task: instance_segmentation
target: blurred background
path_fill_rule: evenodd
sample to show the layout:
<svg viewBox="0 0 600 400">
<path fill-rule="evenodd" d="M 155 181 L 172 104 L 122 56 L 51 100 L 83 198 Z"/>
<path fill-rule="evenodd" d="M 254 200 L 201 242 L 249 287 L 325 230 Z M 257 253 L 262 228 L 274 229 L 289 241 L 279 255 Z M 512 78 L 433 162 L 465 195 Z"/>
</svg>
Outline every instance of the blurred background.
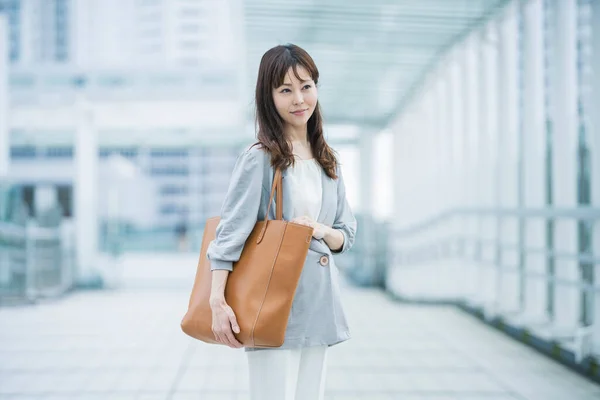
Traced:
<svg viewBox="0 0 600 400">
<path fill-rule="evenodd" d="M 178 329 L 193 282 L 205 219 L 218 215 L 236 157 L 255 137 L 253 92 L 261 55 L 276 44 L 295 43 L 311 53 L 320 71 L 320 97 L 327 141 L 340 155 L 350 204 L 360 224 L 354 249 L 335 258 L 345 282 L 345 295 L 355 334 L 351 343 L 332 348 L 328 399 L 600 399 L 600 325 L 600 1 L 594 0 L 46 0 L 0 0 L 0 398 L 49 398 L 247 399 L 247 379 L 242 353 L 194 342 Z"/>
</svg>

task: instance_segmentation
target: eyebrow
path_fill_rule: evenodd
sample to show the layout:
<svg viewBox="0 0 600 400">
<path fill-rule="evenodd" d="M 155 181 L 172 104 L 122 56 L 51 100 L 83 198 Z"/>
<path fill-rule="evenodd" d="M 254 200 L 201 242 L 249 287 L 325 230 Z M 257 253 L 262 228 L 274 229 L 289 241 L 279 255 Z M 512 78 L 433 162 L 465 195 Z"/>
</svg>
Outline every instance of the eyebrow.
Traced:
<svg viewBox="0 0 600 400">
<path fill-rule="evenodd" d="M 290 83 L 284 83 L 280 86 L 292 86 L 292 84 Z M 301 83 L 303 83 L 307 82 L 312 81 L 312 79 L 308 79 L 306 80 L 302 80 Z"/>
</svg>

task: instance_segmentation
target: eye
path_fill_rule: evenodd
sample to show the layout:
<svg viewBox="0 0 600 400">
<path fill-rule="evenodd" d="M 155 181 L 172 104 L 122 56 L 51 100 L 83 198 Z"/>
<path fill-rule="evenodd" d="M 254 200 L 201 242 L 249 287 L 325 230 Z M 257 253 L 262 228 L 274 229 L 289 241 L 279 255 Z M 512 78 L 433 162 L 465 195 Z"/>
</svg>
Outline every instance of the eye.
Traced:
<svg viewBox="0 0 600 400">
<path fill-rule="evenodd" d="M 289 92 L 291 91 L 287 88 L 285 88 L 281 90 L 280 93 L 284 93 Z"/>
<path fill-rule="evenodd" d="M 308 84 L 304 86 L 304 89 L 310 89 L 312 86 L 309 84 Z"/>
</svg>

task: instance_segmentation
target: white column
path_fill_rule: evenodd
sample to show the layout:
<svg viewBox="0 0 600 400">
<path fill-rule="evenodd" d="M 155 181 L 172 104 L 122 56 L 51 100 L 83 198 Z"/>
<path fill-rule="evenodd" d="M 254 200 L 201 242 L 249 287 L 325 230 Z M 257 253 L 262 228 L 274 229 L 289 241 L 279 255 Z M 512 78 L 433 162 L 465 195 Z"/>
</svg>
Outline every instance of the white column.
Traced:
<svg viewBox="0 0 600 400">
<path fill-rule="evenodd" d="M 600 110 L 600 1 L 592 1 L 592 71 L 591 104 L 590 110 Z M 592 203 L 595 208 L 600 208 L 600 113 L 596 112 L 591 112 L 591 122 L 590 141 L 592 165 L 591 171 L 592 199 Z M 593 342 L 595 355 L 600 353 L 600 293 L 595 292 L 594 335 Z M 597 259 L 600 254 L 600 220 L 596 220 L 594 225 L 593 238 L 593 254 Z M 594 279 L 597 286 L 600 281 L 600 265 L 596 264 Z"/>
<path fill-rule="evenodd" d="M 89 106 L 84 100 L 80 100 L 78 106 L 78 123 L 75 141 L 74 170 L 74 215 L 76 239 L 76 256 L 78 272 L 78 283 L 86 285 L 91 283 L 99 277 L 97 268 L 98 242 L 98 211 L 97 207 L 98 185 L 97 169 L 98 165 L 98 153 L 97 134 L 94 124 L 92 111 Z"/>
<path fill-rule="evenodd" d="M 373 156 L 375 131 L 371 130 L 366 130 L 360 133 L 359 146 L 360 173 L 359 196 L 359 200 L 360 212 L 363 218 L 361 228 L 364 241 L 361 245 L 362 252 L 359 268 L 363 270 L 368 276 L 372 277 L 375 265 L 374 255 L 375 241 L 375 234 L 373 220 L 374 188 L 374 160 Z"/>
<path fill-rule="evenodd" d="M 449 177 L 451 159 L 449 133 L 449 123 L 450 119 L 449 110 L 449 100 L 448 96 L 449 82 L 447 71 L 445 69 L 437 73 L 435 104 L 436 104 L 435 133 L 434 141 L 433 145 L 436 149 L 435 165 L 436 169 L 435 180 L 436 180 L 437 192 L 435 204 L 436 208 L 434 213 L 438 214 L 444 211 L 449 207 L 448 203 L 447 195 L 451 189 L 449 184 L 450 176 Z M 445 237 L 449 232 L 439 232 Z"/>
<path fill-rule="evenodd" d="M 523 106 L 523 128 L 522 137 L 523 177 L 524 181 L 523 190 L 524 208 L 529 209 L 538 209 L 546 206 L 545 193 L 546 170 L 545 165 L 545 151 L 546 145 L 544 115 L 543 33 L 543 17 L 542 0 L 534 0 L 523 4 L 524 20 L 524 74 L 523 85 L 524 89 Z M 547 290 L 546 281 L 533 277 L 527 277 L 525 288 L 525 321 L 533 323 L 543 322 L 547 319 L 546 302 Z M 525 234 L 523 245 L 526 248 L 542 249 L 546 247 L 546 221 L 542 219 L 535 219 L 527 218 L 525 225 Z M 524 259 L 525 271 L 530 274 L 546 274 L 546 260 L 544 254 L 527 252 Z"/>
<path fill-rule="evenodd" d="M 439 116 L 438 104 L 433 84 L 428 81 L 419 97 L 418 103 L 420 110 L 418 120 L 420 127 L 416 136 L 418 146 L 414 149 L 418 162 L 414 167 L 414 173 L 418 176 L 419 209 L 415 210 L 420 221 L 424 221 L 434 216 L 436 211 L 436 205 L 439 201 L 436 178 L 435 179 L 437 158 L 436 152 L 437 128 L 436 122 Z M 456 274 L 452 274 L 448 264 L 436 262 L 433 258 L 427 260 L 416 267 L 420 275 L 420 281 L 424 283 L 423 288 L 423 297 L 431 299 L 443 299 L 447 298 L 452 285 L 452 278 Z M 432 246 L 437 240 L 439 233 L 437 229 L 429 229 L 419 234 L 419 247 Z M 436 276 L 440 279 L 427 279 L 432 276 Z"/>
<path fill-rule="evenodd" d="M 448 197 L 445 201 L 448 210 L 456 209 L 465 207 L 465 166 L 466 162 L 464 152 L 465 133 L 466 127 L 464 116 L 465 102 L 465 95 L 462 83 L 465 78 L 461 63 L 464 62 L 464 50 L 456 50 L 448 62 L 449 78 L 447 96 L 447 110 L 449 118 L 446 132 L 448 145 L 447 150 L 450 154 L 448 169 Z M 452 240 L 452 253 L 457 255 L 453 257 L 452 262 L 461 270 L 458 289 L 469 303 L 473 300 L 473 289 L 468 280 L 469 269 L 464 267 L 461 250 L 456 240 L 465 234 L 464 224 L 465 220 L 463 217 L 456 217 L 449 221 L 448 235 Z"/>
<path fill-rule="evenodd" d="M 477 88 L 478 84 L 477 77 L 480 72 L 477 67 L 475 48 L 477 43 L 472 36 L 462 46 L 460 64 L 461 62 L 461 90 L 460 101 L 462 105 L 462 112 L 459 117 L 462 121 L 463 130 L 456 132 L 460 137 L 461 167 L 457 169 L 460 170 L 461 192 L 459 208 L 470 209 L 477 207 L 477 188 L 474 181 L 477 175 L 477 158 L 474 147 L 477 141 L 477 127 L 479 119 L 478 110 Z M 468 214 L 460 219 L 459 226 L 459 234 L 465 239 L 462 257 L 464 283 L 468 292 L 472 294 L 475 306 L 482 306 L 482 294 L 480 289 L 481 279 L 481 273 L 474 259 L 476 255 L 476 244 L 472 241 L 478 236 L 477 227 L 477 218 Z"/>
<path fill-rule="evenodd" d="M 497 60 L 498 64 L 498 113 L 500 117 L 498 123 L 499 134 L 498 139 L 498 181 L 499 189 L 498 198 L 500 209 L 514 209 L 518 207 L 518 137 L 519 131 L 518 112 L 518 42 L 517 9 L 516 2 L 512 2 L 507 8 L 506 12 L 498 26 L 498 44 L 499 56 Z M 518 264 L 518 254 L 514 247 L 518 244 L 518 223 L 516 218 L 503 218 L 500 223 L 499 232 L 501 245 L 513 248 L 503 248 L 500 255 L 501 273 L 501 283 L 499 284 L 500 312 L 504 314 L 513 314 L 520 311 L 519 294 L 519 276 L 514 270 Z"/>
<path fill-rule="evenodd" d="M 40 39 L 48 33 L 43 32 L 41 17 L 41 2 L 38 0 L 20 0 L 19 26 L 20 46 L 20 51 L 18 63 L 25 66 L 30 66 L 40 59 Z"/>
<path fill-rule="evenodd" d="M 432 145 L 436 148 L 434 165 L 436 169 L 435 175 L 435 185 L 438 189 L 433 199 L 435 203 L 434 214 L 438 215 L 455 207 L 451 194 L 455 189 L 453 161 L 452 144 L 452 136 L 453 131 L 451 127 L 452 116 L 451 79 L 448 68 L 443 68 L 437 74 L 434 103 L 436 113 L 433 120 L 435 132 Z M 465 294 L 464 281 L 464 270 L 462 261 L 449 256 L 448 253 L 444 253 L 439 262 L 446 272 L 444 284 L 446 295 L 450 298 L 462 299 Z M 456 228 L 453 221 L 447 219 L 435 232 L 442 241 L 439 251 L 449 251 L 450 240 L 456 238 Z"/>
<path fill-rule="evenodd" d="M 481 205 L 481 188 L 478 183 L 482 172 L 481 170 L 480 137 L 483 133 L 481 129 L 482 105 L 480 95 L 480 89 L 482 73 L 482 65 L 478 56 L 481 45 L 479 34 L 475 34 L 466 40 L 464 52 L 463 66 L 464 76 L 463 84 L 464 118 L 463 148 L 464 150 L 462 176 L 464 184 L 464 198 L 462 206 L 470 210 L 478 209 Z M 489 292 L 484 286 L 485 272 L 476 260 L 478 251 L 477 239 L 481 238 L 481 217 L 470 213 L 465 221 L 463 234 L 467 239 L 466 251 L 464 263 L 465 267 L 465 279 L 469 281 L 470 289 L 475 296 L 476 303 L 481 306 L 485 306 L 487 296 Z"/>
<path fill-rule="evenodd" d="M 481 106 L 478 143 L 479 165 L 479 173 L 477 185 L 479 189 L 479 207 L 486 209 L 497 209 L 497 171 L 496 164 L 498 160 L 497 129 L 498 125 L 497 100 L 497 66 L 498 44 L 496 26 L 498 21 L 492 21 L 482 33 L 482 38 L 478 54 L 480 69 L 479 97 Z M 484 242 L 481 251 L 482 262 L 479 267 L 484 273 L 482 290 L 485 295 L 486 309 L 488 315 L 493 316 L 497 313 L 498 306 L 499 272 L 498 266 L 490 263 L 496 260 L 496 247 L 494 243 L 498 240 L 497 217 L 486 217 L 481 219 L 481 229 L 480 236 Z"/>
<path fill-rule="evenodd" d="M 392 159 L 392 192 L 391 229 L 392 233 L 388 241 L 391 262 L 386 271 L 386 282 L 387 290 L 397 295 L 402 295 L 403 288 L 406 284 L 406 279 L 404 279 L 406 267 L 403 262 L 403 249 L 407 247 L 404 237 L 399 237 L 392 232 L 403 229 L 410 204 L 410 200 L 408 188 L 406 167 L 409 152 L 406 145 L 406 112 L 397 117 L 391 127 L 394 157 Z"/>
<path fill-rule="evenodd" d="M 70 17 L 72 22 L 69 29 L 71 43 L 70 50 L 72 53 L 71 62 L 76 66 L 80 68 L 86 68 L 93 64 L 93 56 L 96 52 L 100 41 L 99 34 L 94 28 L 102 21 L 97 21 L 95 17 L 103 16 L 98 11 L 98 0 L 72 0 L 70 4 Z"/>
<path fill-rule="evenodd" d="M 359 207 L 361 214 L 372 216 L 372 210 L 373 198 L 374 190 L 373 180 L 374 173 L 373 169 L 374 165 L 373 156 L 374 143 L 373 136 L 375 132 L 371 130 L 365 130 L 360 132 L 359 145 L 360 173 L 359 179 L 360 179 Z"/>
<path fill-rule="evenodd" d="M 35 186 L 34 204 L 35 214 L 39 216 L 42 213 L 46 212 L 47 210 L 57 206 L 58 204 L 58 191 L 56 185 L 46 184 L 40 184 Z"/>
<path fill-rule="evenodd" d="M 555 0 L 556 29 L 554 37 L 555 46 L 555 68 L 551 83 L 553 89 L 552 98 L 554 102 L 552 108 L 554 121 L 553 138 L 553 194 L 554 206 L 558 208 L 577 208 L 577 153 L 578 137 L 576 49 L 576 32 L 577 10 L 576 0 Z M 554 298 L 555 323 L 557 327 L 570 329 L 578 324 L 580 306 L 579 289 L 557 285 Z M 560 219 L 555 224 L 554 246 L 556 252 L 576 254 L 578 250 L 578 234 L 576 221 Z M 557 278 L 572 281 L 580 280 L 577 260 L 557 259 L 555 266 Z"/>
<path fill-rule="evenodd" d="M 9 45 L 8 40 L 8 26 L 6 14 L 0 12 L 0 178 L 7 176 L 8 172 L 10 156 L 10 149 L 8 115 L 8 71 L 9 67 L 8 60 Z"/>
</svg>

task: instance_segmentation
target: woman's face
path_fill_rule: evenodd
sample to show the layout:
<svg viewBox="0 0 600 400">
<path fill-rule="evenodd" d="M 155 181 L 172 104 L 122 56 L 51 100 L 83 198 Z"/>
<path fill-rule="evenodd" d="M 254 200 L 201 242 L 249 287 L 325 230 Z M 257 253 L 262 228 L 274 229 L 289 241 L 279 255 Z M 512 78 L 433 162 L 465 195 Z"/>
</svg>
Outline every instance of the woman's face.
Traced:
<svg viewBox="0 0 600 400">
<path fill-rule="evenodd" d="M 279 87 L 273 90 L 273 97 L 276 108 L 279 114 L 286 124 L 296 127 L 300 127 L 305 126 L 313 113 L 317 104 L 317 88 L 311 77 L 303 66 L 298 65 L 297 70 L 300 80 L 296 77 L 291 66 L 286 75 L 283 84 Z"/>
</svg>

